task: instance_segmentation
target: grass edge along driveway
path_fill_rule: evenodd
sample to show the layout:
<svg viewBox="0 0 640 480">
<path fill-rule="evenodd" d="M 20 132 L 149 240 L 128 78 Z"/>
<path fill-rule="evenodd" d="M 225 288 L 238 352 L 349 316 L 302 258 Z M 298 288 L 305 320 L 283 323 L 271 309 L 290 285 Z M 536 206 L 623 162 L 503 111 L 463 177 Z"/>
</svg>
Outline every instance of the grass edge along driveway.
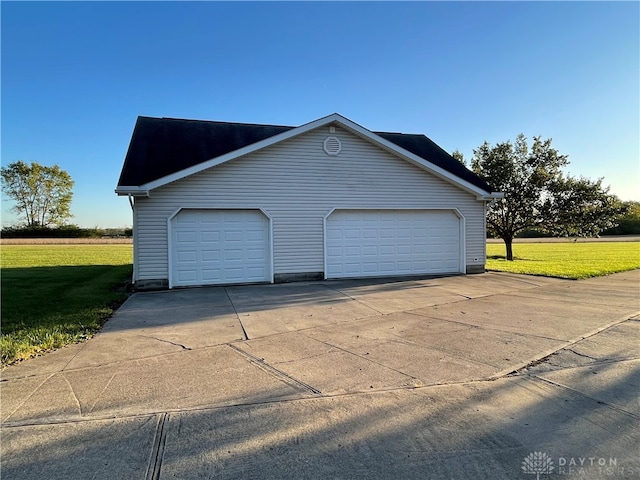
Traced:
<svg viewBox="0 0 640 480">
<path fill-rule="evenodd" d="M 85 340 L 94 334 L 127 297 L 124 286 L 131 277 L 132 265 L 132 245 L 2 245 L 2 286 L 0 356 L 2 366 L 71 344 Z"/>
</svg>

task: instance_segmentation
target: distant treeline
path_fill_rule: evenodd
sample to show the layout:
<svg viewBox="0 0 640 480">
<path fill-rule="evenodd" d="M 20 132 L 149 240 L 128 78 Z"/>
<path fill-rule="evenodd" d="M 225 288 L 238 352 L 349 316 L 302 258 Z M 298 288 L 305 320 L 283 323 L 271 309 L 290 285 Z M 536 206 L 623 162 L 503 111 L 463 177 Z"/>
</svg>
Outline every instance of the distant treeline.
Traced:
<svg viewBox="0 0 640 480">
<path fill-rule="evenodd" d="M 640 234 L 640 219 L 635 218 L 624 218 L 620 220 L 618 226 L 604 231 L 601 235 L 636 235 Z"/>
<path fill-rule="evenodd" d="M 76 225 L 65 225 L 58 227 L 45 227 L 41 226 L 23 227 L 6 227 L 1 229 L 0 237 L 5 238 L 102 238 L 125 238 L 132 237 L 132 228 L 108 228 L 104 229 L 100 228 L 82 228 Z"/>
<path fill-rule="evenodd" d="M 640 235 L 640 203 L 636 202 L 628 202 L 630 205 L 626 215 L 618 221 L 618 226 L 602 231 L 599 236 L 605 236 L 614 235 L 618 236 L 623 235 Z M 551 237 L 554 236 L 541 229 L 532 228 L 523 230 L 516 235 L 517 238 L 540 238 Z"/>
</svg>

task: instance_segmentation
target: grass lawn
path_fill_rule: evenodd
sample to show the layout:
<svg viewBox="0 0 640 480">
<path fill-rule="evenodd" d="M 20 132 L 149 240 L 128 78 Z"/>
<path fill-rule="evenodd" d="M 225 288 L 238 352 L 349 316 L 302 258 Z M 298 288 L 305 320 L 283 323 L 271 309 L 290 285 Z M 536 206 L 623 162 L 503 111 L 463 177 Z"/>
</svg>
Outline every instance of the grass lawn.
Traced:
<svg viewBox="0 0 640 480">
<path fill-rule="evenodd" d="M 557 277 L 572 279 L 578 279 L 610 274 L 640 268 L 640 242 L 570 242 L 566 243 L 513 243 L 513 249 L 514 261 L 506 261 L 504 244 L 487 244 L 487 270 Z"/>
<path fill-rule="evenodd" d="M 2 365 L 33 356 L 39 353 L 83 340 L 91 336 L 126 298 L 123 286 L 130 277 L 132 269 L 132 245 L 1 245 L 1 326 L 0 349 Z"/>
</svg>

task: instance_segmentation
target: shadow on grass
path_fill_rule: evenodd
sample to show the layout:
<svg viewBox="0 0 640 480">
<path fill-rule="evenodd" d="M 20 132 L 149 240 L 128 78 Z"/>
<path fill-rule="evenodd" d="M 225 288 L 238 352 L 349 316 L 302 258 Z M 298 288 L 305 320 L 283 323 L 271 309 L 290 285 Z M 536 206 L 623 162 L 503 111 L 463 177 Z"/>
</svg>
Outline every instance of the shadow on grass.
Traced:
<svg viewBox="0 0 640 480">
<path fill-rule="evenodd" d="M 488 257 L 487 255 L 487 260 L 496 260 L 507 261 L 506 256 L 504 255 L 489 255 Z M 533 261 L 533 260 L 522 258 L 515 256 L 514 256 L 512 261 L 522 261 L 526 260 L 529 261 Z"/>
<path fill-rule="evenodd" d="M 70 266 L 15 268 L 3 269 L 1 286 L 2 302 L 1 306 L 2 360 L 3 364 L 47 350 L 87 338 L 101 326 L 126 298 L 126 284 L 131 274 L 132 265 L 93 265 L 89 266 Z"/>
</svg>

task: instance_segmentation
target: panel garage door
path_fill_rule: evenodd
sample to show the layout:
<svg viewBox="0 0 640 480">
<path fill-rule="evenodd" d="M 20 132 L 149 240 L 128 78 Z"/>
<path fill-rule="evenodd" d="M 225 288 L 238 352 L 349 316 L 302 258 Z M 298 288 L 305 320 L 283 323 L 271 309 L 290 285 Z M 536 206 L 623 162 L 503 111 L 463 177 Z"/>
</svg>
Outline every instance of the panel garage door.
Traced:
<svg viewBox="0 0 640 480">
<path fill-rule="evenodd" d="M 427 210 L 336 210 L 326 219 L 326 278 L 337 278 L 419 274 L 455 273 L 461 272 L 460 251 L 460 218 L 451 211 Z"/>
<path fill-rule="evenodd" d="M 210 285 L 215 284 L 245 283 L 270 281 L 269 254 L 269 220 L 258 210 L 181 210 L 171 221 L 172 250 L 171 267 L 172 286 Z"/>
</svg>

